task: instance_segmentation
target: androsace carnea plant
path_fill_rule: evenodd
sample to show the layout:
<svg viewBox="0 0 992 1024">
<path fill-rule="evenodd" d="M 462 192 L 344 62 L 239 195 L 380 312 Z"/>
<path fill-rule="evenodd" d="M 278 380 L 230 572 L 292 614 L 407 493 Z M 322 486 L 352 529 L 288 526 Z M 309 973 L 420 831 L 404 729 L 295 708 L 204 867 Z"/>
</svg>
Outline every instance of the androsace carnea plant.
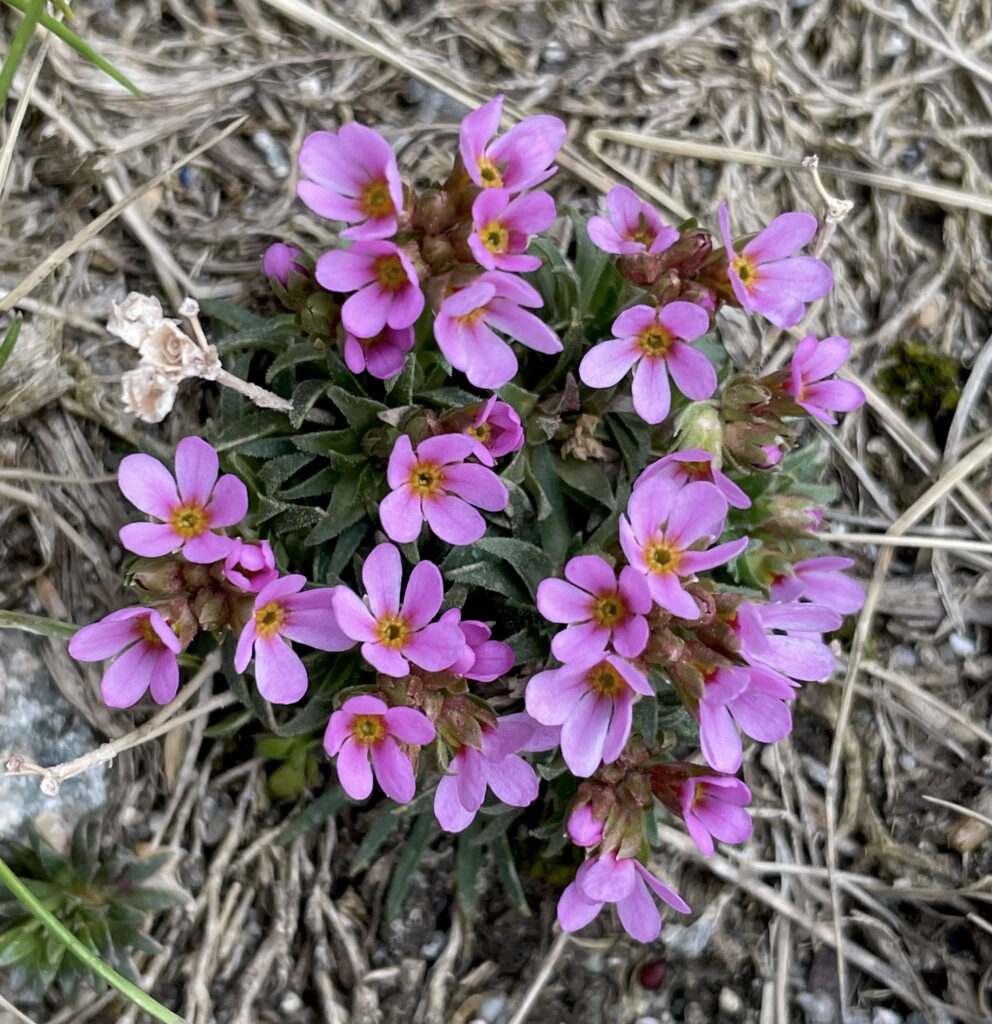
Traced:
<svg viewBox="0 0 992 1024">
<path fill-rule="evenodd" d="M 140 352 L 142 363 L 125 381 L 127 406 L 152 421 L 162 418 L 184 376 L 243 382 L 242 392 L 224 389 L 220 416 L 176 448 L 174 469 L 145 454 L 129 454 L 120 465 L 120 486 L 137 515 L 121 532 L 137 603 L 77 632 L 68 650 L 83 660 L 109 659 L 102 692 L 112 707 L 172 700 L 179 682 L 178 656 L 192 645 L 224 645 L 228 684 L 274 736 L 320 735 L 340 786 L 356 801 L 379 790 L 420 817 L 413 829 L 422 850 L 429 834 L 425 818 L 497 851 L 502 877 L 520 890 L 511 852 L 549 839 L 545 855 L 578 867 L 557 905 L 562 928 L 581 929 L 610 903 L 633 938 L 650 942 L 662 926 L 656 898 L 682 914 L 689 905 L 647 867 L 656 814 L 680 820 L 703 853 L 750 838 L 749 789 L 739 778 L 743 736 L 768 744 L 788 735 L 802 684 L 829 678 L 835 657 L 824 639 L 864 598 L 846 559 L 823 556 L 817 536 L 829 490 L 816 482 L 825 462 L 807 419 L 830 423 L 864 401 L 856 386 L 832 377 L 849 354 L 846 338 L 804 336 L 787 368 L 760 376 L 734 370 L 723 344 L 719 311 L 729 305 L 788 329 L 833 287 L 827 263 L 803 252 L 819 228 L 809 212 L 786 212 L 749 239 L 732 235 L 729 203 L 720 204 L 716 234 L 693 221 L 671 226 L 628 187 L 611 190 L 603 216 L 558 209 L 546 190 L 566 128 L 555 117 L 534 117 L 500 133 L 501 96 L 465 117 L 447 180 L 425 184 L 404 178 L 386 138 L 360 123 L 313 133 L 301 145 L 299 197 L 315 215 L 340 226 L 340 246 L 317 254 L 281 241 L 264 253 L 263 268 L 287 313 L 271 319 L 212 302 L 213 344 L 191 338 L 136 295 L 114 316 L 115 330 Z M 541 234 L 557 221 L 564 246 Z"/>
</svg>

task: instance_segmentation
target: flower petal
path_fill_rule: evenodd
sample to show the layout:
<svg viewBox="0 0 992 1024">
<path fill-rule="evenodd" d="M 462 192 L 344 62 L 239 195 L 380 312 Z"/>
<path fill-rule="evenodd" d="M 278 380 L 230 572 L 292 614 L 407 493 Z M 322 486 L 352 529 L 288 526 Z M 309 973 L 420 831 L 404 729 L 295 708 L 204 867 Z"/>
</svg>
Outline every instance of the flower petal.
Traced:
<svg viewBox="0 0 992 1024">
<path fill-rule="evenodd" d="M 307 675 L 304 665 L 289 643 L 277 634 L 269 638 L 258 637 L 255 643 L 255 675 L 257 687 L 262 697 L 273 704 L 292 704 L 297 702 L 305 695 L 308 685 Z"/>
<path fill-rule="evenodd" d="M 375 774 L 383 791 L 392 799 L 400 803 L 408 803 L 416 793 L 416 784 L 412 767 L 408 758 L 401 750 L 393 738 L 388 737 L 371 747 L 371 759 Z"/>
<path fill-rule="evenodd" d="M 119 532 L 121 543 L 127 550 L 145 557 L 157 557 L 176 551 L 183 543 L 183 539 L 168 523 L 158 523 L 140 522 L 123 526 Z"/>
<path fill-rule="evenodd" d="M 353 799 L 362 800 L 369 796 L 373 786 L 373 774 L 368 755 L 368 748 L 358 744 L 351 738 L 347 738 L 339 751 L 336 767 L 340 783 L 345 790 Z"/>
<path fill-rule="evenodd" d="M 177 446 L 175 459 L 176 477 L 179 496 L 182 502 L 206 505 L 218 476 L 219 468 L 219 460 L 216 450 L 200 437 L 189 436 L 182 439 Z"/>
<path fill-rule="evenodd" d="M 434 533 L 442 540 L 454 545 L 465 545 L 473 543 L 485 534 L 486 522 L 478 511 L 462 499 L 449 495 L 439 495 L 438 497 L 423 500 L 423 511 L 428 524 Z"/>
<path fill-rule="evenodd" d="M 362 569 L 362 577 L 372 614 L 378 619 L 386 615 L 396 614 L 400 607 L 400 594 L 402 578 L 402 566 L 400 553 L 394 544 L 382 543 L 375 547 L 365 560 Z"/>
<path fill-rule="evenodd" d="M 402 706 L 398 706 L 386 710 L 384 717 L 390 733 L 403 742 L 420 745 L 429 743 L 435 738 L 435 728 L 425 714 L 413 708 Z"/>
<path fill-rule="evenodd" d="M 249 501 L 246 485 L 234 474 L 225 474 L 217 481 L 208 507 L 211 528 L 216 528 L 232 526 L 241 522 L 248 510 Z"/>
<path fill-rule="evenodd" d="M 175 480 L 163 464 L 150 456 L 141 453 L 128 455 L 121 461 L 118 473 L 119 486 L 125 498 L 142 512 L 162 520 L 168 520 L 172 511 L 179 503 Z"/>
</svg>

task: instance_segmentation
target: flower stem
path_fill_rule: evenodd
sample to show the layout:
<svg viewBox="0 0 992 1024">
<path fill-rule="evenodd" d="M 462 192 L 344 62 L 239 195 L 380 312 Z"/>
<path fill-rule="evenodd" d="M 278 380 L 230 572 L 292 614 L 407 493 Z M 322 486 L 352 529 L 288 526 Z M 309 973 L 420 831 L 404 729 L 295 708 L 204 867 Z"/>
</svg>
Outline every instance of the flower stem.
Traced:
<svg viewBox="0 0 992 1024">
<path fill-rule="evenodd" d="M 68 951 L 110 985 L 147 1013 L 165 1024 L 185 1024 L 184 1019 L 166 1008 L 116 972 L 83 943 L 44 907 L 4 861 L 0 858 L 0 881 L 20 903 L 66 945 Z"/>
</svg>

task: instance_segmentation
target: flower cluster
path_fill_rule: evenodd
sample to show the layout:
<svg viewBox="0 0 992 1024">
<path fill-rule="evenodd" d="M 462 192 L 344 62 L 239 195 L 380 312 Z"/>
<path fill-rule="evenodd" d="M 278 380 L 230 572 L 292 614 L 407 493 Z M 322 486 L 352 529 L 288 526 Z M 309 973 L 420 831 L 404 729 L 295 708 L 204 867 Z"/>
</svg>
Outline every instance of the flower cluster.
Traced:
<svg viewBox="0 0 992 1024">
<path fill-rule="evenodd" d="M 654 895 L 682 914 L 690 907 L 644 863 L 645 817 L 660 808 L 683 824 L 703 854 L 751 836 L 742 735 L 773 743 L 791 730 L 791 704 L 804 682 L 828 678 L 835 662 L 824 637 L 864 600 L 847 559 L 817 555 L 818 511 L 794 455 L 805 419 L 829 423 L 864 400 L 857 386 L 833 377 L 849 354 L 846 338 L 805 336 L 788 367 L 762 376 L 728 371 L 715 316 L 727 304 L 791 328 L 833 285 L 825 262 L 799 252 L 817 233 L 810 213 L 784 213 L 743 245 L 732 238 L 726 203 L 718 211 L 716 236 L 688 223 L 672 227 L 625 185 L 609 192 L 603 216 L 573 220 L 584 257 L 547 264 L 548 242 L 532 243 L 557 217 L 553 198 L 539 187 L 553 174 L 566 129 L 557 117 L 531 117 L 501 135 L 502 96 L 466 116 L 448 179 L 424 189 L 405 179 L 384 135 L 355 122 L 307 136 L 301 148 L 299 197 L 315 214 L 339 223 L 345 245 L 313 256 L 283 242 L 268 249 L 263 268 L 306 340 L 272 358 L 273 337 L 260 357 L 295 411 L 327 400 L 334 429 L 311 432 L 298 416 L 282 435 L 267 422 L 230 440 L 244 479 L 221 473 L 217 451 L 198 437 L 179 442 L 173 472 L 146 454 L 127 455 L 120 466 L 120 490 L 148 518 L 121 529 L 141 603 L 78 631 L 69 650 L 83 661 L 119 655 L 103 676 L 103 696 L 114 706 L 132 706 L 149 688 L 155 702 L 171 701 L 179 685 L 178 658 L 201 632 L 230 638 L 237 677 L 251 670 L 259 696 L 273 704 L 331 708 L 322 741 L 342 789 L 359 801 L 378 788 L 403 804 L 426 786 L 442 829 L 490 834 L 502 819 L 476 820 L 500 804 L 523 809 L 519 823 L 568 834 L 587 856 L 559 900 L 558 919 L 567 931 L 584 927 L 610 902 L 631 937 L 650 942 L 662 926 Z M 654 705 L 679 709 L 681 738 L 698 736 L 699 753 L 679 761 Z M 564 773 L 574 779 L 543 800 L 541 781 Z"/>
</svg>

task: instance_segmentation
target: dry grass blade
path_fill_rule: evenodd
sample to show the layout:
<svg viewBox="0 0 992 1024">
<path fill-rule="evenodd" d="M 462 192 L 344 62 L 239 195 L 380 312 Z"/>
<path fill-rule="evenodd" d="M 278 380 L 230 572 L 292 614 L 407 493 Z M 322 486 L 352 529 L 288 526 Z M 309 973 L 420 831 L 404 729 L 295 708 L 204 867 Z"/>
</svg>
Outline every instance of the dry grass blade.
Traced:
<svg viewBox="0 0 992 1024">
<path fill-rule="evenodd" d="M 525 1024 L 529 1014 L 544 987 L 553 973 L 554 969 L 570 941 L 569 933 L 559 929 L 556 938 L 542 961 L 539 969 L 510 1020 L 508 1024 Z"/>
<path fill-rule="evenodd" d="M 847 1005 L 846 970 L 840 896 L 835 874 L 837 862 L 837 811 L 840 763 L 843 755 L 843 738 L 846 734 L 855 692 L 855 683 L 870 633 L 883 582 L 893 558 L 893 548 L 885 546 L 880 554 L 855 631 L 832 743 L 826 794 L 827 864 L 829 871 L 834 935 L 842 1010 Z M 891 536 L 900 536 L 935 506 L 938 501 L 961 481 L 987 463 L 992 454 L 992 435 L 989 435 L 947 472 L 895 521 L 887 532 Z"/>
<path fill-rule="evenodd" d="M 245 121 L 245 117 L 239 117 L 227 125 L 224 129 L 153 177 L 109 208 L 55 250 L 0 300 L 0 316 L 12 308 L 60 265 L 94 237 L 136 201 L 160 183 L 173 175 L 191 161 L 237 130 Z"/>
</svg>

